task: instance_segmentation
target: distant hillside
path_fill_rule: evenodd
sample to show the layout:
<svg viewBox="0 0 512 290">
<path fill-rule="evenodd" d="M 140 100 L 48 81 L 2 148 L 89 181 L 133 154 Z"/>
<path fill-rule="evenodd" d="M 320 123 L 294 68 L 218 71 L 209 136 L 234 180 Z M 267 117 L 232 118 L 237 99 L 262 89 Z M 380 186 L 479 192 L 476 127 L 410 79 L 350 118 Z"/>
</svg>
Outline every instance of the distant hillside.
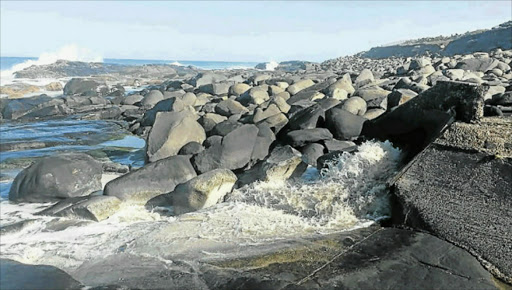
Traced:
<svg viewBox="0 0 512 290">
<path fill-rule="evenodd" d="M 512 49 L 512 21 L 508 21 L 493 28 L 488 30 L 480 30 L 447 36 L 430 37 L 413 40 L 408 40 L 396 45 L 383 46 L 373 48 L 368 51 L 358 54 L 358 56 L 377 59 L 392 57 L 411 57 L 429 54 L 434 55 L 452 56 L 458 54 L 466 54 L 479 51 L 484 52 L 488 52 L 496 48 L 508 49 Z"/>
</svg>

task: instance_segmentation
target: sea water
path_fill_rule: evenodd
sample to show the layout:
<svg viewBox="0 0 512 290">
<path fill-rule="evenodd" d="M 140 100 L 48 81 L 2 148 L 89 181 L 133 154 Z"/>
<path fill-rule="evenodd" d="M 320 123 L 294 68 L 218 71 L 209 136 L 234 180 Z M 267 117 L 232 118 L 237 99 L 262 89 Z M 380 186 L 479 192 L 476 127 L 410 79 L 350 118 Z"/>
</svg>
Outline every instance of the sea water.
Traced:
<svg viewBox="0 0 512 290">
<path fill-rule="evenodd" d="M 370 141 L 361 145 L 355 154 L 345 153 L 328 164 L 322 172 L 310 167 L 299 181 L 291 182 L 259 182 L 233 191 L 224 202 L 203 210 L 174 217 L 163 211 L 149 211 L 142 206 L 125 205 L 109 219 L 99 222 L 87 222 L 57 230 L 52 226 L 67 219 L 32 215 L 50 204 L 12 204 L 2 196 L 0 222 L 4 225 L 25 220 L 33 220 L 20 231 L 3 234 L 0 243 L 0 257 L 13 259 L 24 263 L 53 265 L 72 273 L 85 263 L 90 263 L 121 252 L 135 255 L 165 259 L 176 257 L 187 260 L 238 255 L 241 247 L 270 244 L 280 241 L 334 233 L 367 226 L 377 220 L 387 217 L 390 213 L 388 194 L 385 183 L 387 179 L 395 173 L 401 157 L 400 151 L 387 142 L 376 142 Z"/>
</svg>

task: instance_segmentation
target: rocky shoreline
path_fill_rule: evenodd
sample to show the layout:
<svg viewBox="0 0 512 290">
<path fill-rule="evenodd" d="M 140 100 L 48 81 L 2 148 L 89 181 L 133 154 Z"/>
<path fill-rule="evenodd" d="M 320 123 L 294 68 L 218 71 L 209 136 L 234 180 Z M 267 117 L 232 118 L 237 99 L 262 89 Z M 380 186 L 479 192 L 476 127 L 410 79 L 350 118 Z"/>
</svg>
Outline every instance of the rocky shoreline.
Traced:
<svg viewBox="0 0 512 290">
<path fill-rule="evenodd" d="M 200 261 L 196 269 L 181 265 L 173 269 L 161 266 L 162 261 L 119 253 L 88 265 L 77 271 L 65 287 L 76 288 L 78 283 L 99 287 L 110 285 L 132 288 L 182 287 L 186 285 L 199 289 L 245 289 L 252 287 L 272 289 L 377 288 L 406 288 L 413 287 L 494 289 L 499 284 L 484 268 L 506 283 L 512 283 L 511 254 L 508 241 L 512 240 L 510 207 L 512 128 L 512 50 L 495 49 L 490 52 L 446 57 L 391 58 L 375 60 L 357 56 L 334 59 L 321 64 L 288 62 L 272 71 L 251 70 L 199 71 L 193 68 L 145 67 L 147 74 L 98 65 L 90 66 L 66 62 L 19 72 L 20 77 L 41 77 L 53 72 L 60 77 L 72 74 L 88 77 L 69 79 L 59 97 L 40 96 L 17 99 L 0 99 L 1 122 L 25 122 L 73 116 L 88 120 L 114 120 L 123 122 L 130 132 L 145 139 L 145 166 L 131 170 L 102 186 L 101 179 L 105 167 L 91 156 L 81 153 L 63 154 L 39 159 L 16 175 L 9 193 L 9 200 L 14 203 L 51 202 L 56 203 L 37 214 L 98 222 L 107 220 L 125 204 L 144 205 L 147 209 L 172 208 L 171 214 L 178 217 L 212 207 L 232 198 L 232 191 L 261 182 L 294 182 L 309 168 L 328 169 L 333 159 L 356 154 L 367 140 L 389 140 L 404 152 L 400 173 L 389 181 L 393 215 L 378 225 L 332 236 L 292 242 L 265 254 Z M 132 93 L 125 92 L 123 81 L 142 78 L 158 79 L 158 84 L 147 85 Z M 359 219 L 377 215 L 378 208 L 353 209 Z M 26 221 L 1 227 L 3 234 L 15 232 L 25 226 Z M 2 143 L 2 152 L 39 145 Z M 93 269 L 104 269 L 116 264 L 111 274 L 97 273 Z M 2 285 L 21 285 L 8 279 L 2 274 Z M 372 188 L 369 198 L 377 198 L 379 191 Z M 139 273 L 131 268 L 146 265 L 147 269 Z M 3 260 L 2 264 L 20 267 L 15 262 Z M 63 279 L 58 269 L 54 274 Z"/>
</svg>

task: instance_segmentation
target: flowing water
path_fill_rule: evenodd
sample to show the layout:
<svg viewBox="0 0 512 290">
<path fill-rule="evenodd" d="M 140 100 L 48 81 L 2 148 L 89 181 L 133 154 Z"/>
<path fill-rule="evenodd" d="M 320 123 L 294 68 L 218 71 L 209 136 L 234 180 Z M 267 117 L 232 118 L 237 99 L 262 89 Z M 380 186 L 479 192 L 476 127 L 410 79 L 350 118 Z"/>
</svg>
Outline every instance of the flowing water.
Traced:
<svg viewBox="0 0 512 290">
<path fill-rule="evenodd" d="M 121 253 L 165 259 L 178 257 L 187 260 L 234 256 L 247 253 L 244 248 L 271 244 L 278 241 L 328 234 L 366 226 L 389 215 L 388 194 L 385 185 L 386 180 L 396 172 L 401 156 L 400 151 L 387 142 L 370 142 L 361 145 L 358 152 L 351 154 L 346 153 L 330 163 L 328 167 L 320 172 L 310 167 L 299 181 L 293 182 L 258 182 L 234 191 L 225 202 L 203 210 L 176 217 L 170 216 L 164 211 L 148 211 L 143 206 L 123 205 L 117 213 L 102 222 L 74 221 L 63 218 L 38 216 L 32 215 L 50 204 L 15 204 L 8 202 L 6 194 L 12 180 L 8 176 L 3 183 L 0 204 L 0 224 L 5 225 L 28 220 L 19 230 L 2 233 L 0 244 L 0 257 L 13 259 L 24 263 L 54 265 L 72 274 L 100 259 Z M 2 152 L 2 167 L 18 170 L 14 161 L 26 156 L 37 157 L 63 151 L 109 152 L 112 148 L 124 153 L 111 154 L 110 158 L 126 164 L 141 162 L 139 140 L 121 135 L 117 124 L 103 121 L 60 120 L 25 124 L 2 124 L 0 132 L 12 142 L 23 139 L 50 141 L 60 144 L 49 148 Z M 45 130 L 52 131 L 48 136 Z"/>
</svg>

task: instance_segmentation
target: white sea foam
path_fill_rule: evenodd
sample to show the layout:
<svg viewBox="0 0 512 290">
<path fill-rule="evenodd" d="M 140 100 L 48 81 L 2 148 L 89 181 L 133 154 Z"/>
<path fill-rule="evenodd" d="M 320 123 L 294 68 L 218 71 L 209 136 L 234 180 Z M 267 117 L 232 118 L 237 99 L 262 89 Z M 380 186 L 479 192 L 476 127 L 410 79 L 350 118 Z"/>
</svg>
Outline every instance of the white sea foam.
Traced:
<svg viewBox="0 0 512 290">
<path fill-rule="evenodd" d="M 272 61 L 265 63 L 265 68 L 264 70 L 270 71 L 274 71 L 276 67 L 280 64 L 279 63 L 275 61 Z"/>
<path fill-rule="evenodd" d="M 171 63 L 169 64 L 171 65 L 180 66 L 184 66 L 186 65 L 179 63 L 181 62 L 176 61 Z"/>
<path fill-rule="evenodd" d="M 20 71 L 33 65 L 45 65 L 54 63 L 58 60 L 80 61 L 85 62 L 103 62 L 102 56 L 97 54 L 86 48 L 80 47 L 74 44 L 64 46 L 55 52 L 45 52 L 41 54 L 37 60 L 28 60 L 22 63 L 14 65 L 13 67 L 7 70 L 1 70 L 1 85 L 4 85 L 12 83 L 14 79 L 14 72 Z"/>
<path fill-rule="evenodd" d="M 240 250 L 245 245 L 260 245 L 274 241 L 337 232 L 369 225 L 372 221 L 390 215 L 389 204 L 385 181 L 396 172 L 402 154 L 388 142 L 365 142 L 355 154 L 345 154 L 329 163 L 328 168 L 320 172 L 310 168 L 303 176 L 302 181 L 293 183 L 279 182 L 259 182 L 234 191 L 226 202 L 203 210 L 176 217 L 171 217 L 148 211 L 142 206 L 124 205 L 121 210 L 105 221 L 72 227 L 59 231 L 49 232 L 43 229 L 51 222 L 59 218 L 32 216 L 37 205 L 17 205 L 5 202 L 1 203 L 1 219 L 11 221 L 34 218 L 38 221 L 17 232 L 3 235 L 0 244 L 0 256 L 14 259 L 27 263 L 39 263 L 50 264 L 72 272 L 84 262 L 92 261 L 120 252 L 157 257 L 170 257 L 177 255 L 191 259 L 216 256 L 225 256 Z"/>
</svg>

